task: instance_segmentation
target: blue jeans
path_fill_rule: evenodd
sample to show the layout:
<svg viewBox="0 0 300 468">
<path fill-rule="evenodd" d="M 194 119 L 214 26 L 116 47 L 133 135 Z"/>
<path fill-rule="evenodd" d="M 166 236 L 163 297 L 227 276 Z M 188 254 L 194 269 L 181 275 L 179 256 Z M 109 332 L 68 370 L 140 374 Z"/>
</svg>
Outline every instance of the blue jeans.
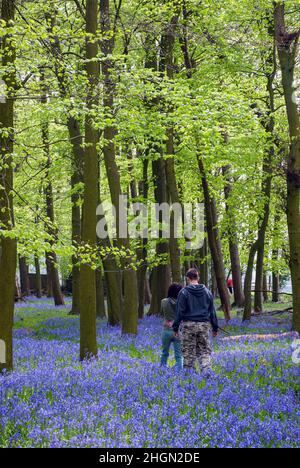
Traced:
<svg viewBox="0 0 300 468">
<path fill-rule="evenodd" d="M 166 367 L 168 359 L 171 343 L 173 343 L 174 350 L 174 354 L 176 362 L 175 366 L 178 370 L 182 370 L 183 366 L 183 361 L 181 347 L 181 343 L 179 339 L 174 336 L 174 332 L 172 328 L 164 328 L 162 335 L 162 344 L 161 365 Z"/>
</svg>

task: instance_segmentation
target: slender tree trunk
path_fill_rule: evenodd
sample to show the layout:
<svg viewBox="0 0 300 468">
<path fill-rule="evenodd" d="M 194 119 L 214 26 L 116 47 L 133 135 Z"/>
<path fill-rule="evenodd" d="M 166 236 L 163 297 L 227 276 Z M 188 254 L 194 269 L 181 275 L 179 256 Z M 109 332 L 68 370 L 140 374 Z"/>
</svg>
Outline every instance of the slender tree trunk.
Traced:
<svg viewBox="0 0 300 468">
<path fill-rule="evenodd" d="M 122 195 L 119 170 L 116 162 L 115 147 L 115 141 L 116 129 L 112 124 L 108 124 L 104 129 L 104 140 L 103 151 L 106 170 L 110 191 L 111 199 L 116 211 L 116 218 L 118 245 L 121 249 L 126 251 L 127 255 L 122 261 L 123 273 L 124 297 L 124 307 L 122 315 L 122 333 L 137 334 L 138 309 L 137 278 L 136 272 L 133 268 L 132 264 L 133 260 L 130 251 L 130 241 L 128 235 L 122 239 L 119 234 L 120 221 L 119 216 L 120 201 L 119 197 Z M 102 53 L 105 58 L 102 62 L 102 67 L 104 94 L 103 105 L 111 120 L 114 113 L 114 105 L 115 85 L 111 73 L 113 67 L 113 63 L 110 57 L 114 48 L 114 36 L 110 24 L 110 0 L 100 0 L 101 22 L 101 29 L 103 36 L 101 43 L 101 49 Z"/>
<path fill-rule="evenodd" d="M 73 153 L 73 172 L 71 178 L 71 185 L 72 193 L 71 197 L 72 209 L 72 243 L 74 248 L 76 249 L 80 243 L 81 239 L 81 220 L 80 195 L 76 189 L 79 183 L 83 181 L 82 166 L 84 155 L 82 137 L 78 121 L 72 117 L 68 117 L 68 124 L 69 136 L 72 143 Z M 78 257 L 75 253 L 72 257 L 72 306 L 70 314 L 78 315 L 80 312 L 80 267 L 78 263 Z"/>
<path fill-rule="evenodd" d="M 161 310 L 161 300 L 166 297 L 171 280 L 171 271 L 168 263 L 169 255 L 169 244 L 168 240 L 163 238 L 163 234 L 160 228 L 159 233 L 159 240 L 156 245 L 156 258 L 160 260 L 160 264 L 153 269 L 152 274 L 152 294 L 149 312 L 150 315 L 159 315 Z M 154 189 L 155 201 L 159 204 L 166 203 L 167 199 L 166 185 L 164 161 L 162 156 L 158 159 L 152 161 L 152 168 L 154 183 Z M 159 222 L 162 223 L 162 217 L 160 212 Z"/>
<path fill-rule="evenodd" d="M 269 298 L 268 293 L 268 280 L 267 273 L 264 273 L 263 276 L 263 298 L 264 302 L 267 302 Z"/>
<path fill-rule="evenodd" d="M 199 171 L 201 176 L 206 217 L 206 223 L 209 245 L 212 257 L 215 275 L 222 306 L 226 320 L 230 320 L 230 310 L 231 312 L 230 298 L 226 282 L 224 263 L 221 242 L 217 225 L 218 224 L 215 201 L 211 195 L 207 180 L 202 158 L 199 153 L 197 156 Z"/>
<path fill-rule="evenodd" d="M 177 185 L 175 172 L 174 155 L 174 150 L 173 133 L 172 129 L 168 129 L 167 134 L 167 157 L 165 163 L 166 179 L 169 197 L 172 204 L 180 205 L 180 202 Z M 172 277 L 172 281 L 178 283 L 182 282 L 181 281 L 180 248 L 179 250 L 178 240 L 176 237 L 175 217 L 173 208 L 170 213 L 170 237 L 169 241 L 170 257 L 170 261 Z"/>
<path fill-rule="evenodd" d="M 86 5 L 86 62 L 87 78 L 88 82 L 87 87 L 87 98 L 86 105 L 88 110 L 85 117 L 85 138 L 84 161 L 84 191 L 82 219 L 82 244 L 88 247 L 96 252 L 96 211 L 98 200 L 98 155 L 97 151 L 98 131 L 94 128 L 94 124 L 92 114 L 92 110 L 98 103 L 99 63 L 95 60 L 98 54 L 98 46 L 96 37 L 98 26 L 98 0 L 87 0 Z M 80 266 L 80 358 L 81 360 L 97 356 L 96 321 L 96 278 L 95 271 L 90 262 L 82 262 Z"/>
<path fill-rule="evenodd" d="M 96 301 L 97 309 L 96 316 L 99 318 L 105 318 L 106 316 L 106 310 L 105 305 L 104 294 L 103 277 L 101 267 L 98 267 L 96 271 Z"/>
<path fill-rule="evenodd" d="M 102 258 L 102 260 L 104 271 L 104 277 L 106 285 L 107 299 L 107 307 L 108 325 L 114 326 L 120 323 L 122 314 L 123 307 L 122 300 L 122 291 L 120 278 L 122 277 L 121 272 L 114 257 L 110 253 Z M 112 246 L 110 241 L 108 237 L 107 239 L 98 239 L 98 245 L 105 248 L 106 250 L 110 250 Z"/>
<path fill-rule="evenodd" d="M 258 232 L 257 252 L 256 269 L 255 291 L 254 306 L 254 310 L 257 312 L 261 312 L 263 309 L 263 295 L 262 291 L 264 290 L 263 284 L 264 280 L 264 267 L 265 245 L 265 237 L 269 219 L 270 207 L 270 201 L 272 181 L 272 172 L 271 166 L 273 159 L 274 152 L 274 148 L 272 145 L 272 149 L 269 150 L 269 157 L 264 161 L 263 175 L 264 176 L 262 193 L 265 200 L 263 214 L 262 218 L 260 220 L 260 224 Z"/>
<path fill-rule="evenodd" d="M 47 298 L 52 298 L 53 294 L 52 291 L 52 287 L 51 272 L 49 255 L 46 251 L 45 260 L 46 267 L 47 281 L 47 290 L 46 292 Z"/>
<path fill-rule="evenodd" d="M 143 319 L 144 313 L 145 297 L 145 293 L 147 277 L 147 238 L 141 238 L 140 245 L 137 250 L 137 256 L 138 266 L 137 273 L 138 295 L 138 317 Z M 142 194 L 144 203 L 147 201 L 148 197 L 149 184 L 148 183 L 148 171 L 149 161 L 146 156 L 143 160 L 143 179 L 139 187 L 140 197 Z M 149 297 L 149 298 L 151 302 L 151 297 Z"/>
<path fill-rule="evenodd" d="M 268 100 L 267 104 L 268 108 L 266 118 L 261 118 L 262 124 L 268 134 L 269 148 L 263 162 L 263 179 L 262 184 L 263 212 L 259 219 L 256 268 L 255 292 L 254 303 L 254 310 L 260 313 L 263 309 L 263 295 L 260 291 L 264 290 L 263 284 L 264 278 L 265 237 L 269 221 L 270 209 L 270 202 L 272 186 L 272 169 L 275 152 L 274 134 L 275 122 L 274 116 L 275 110 L 274 81 L 276 74 L 276 50 L 275 44 L 271 49 L 266 61 L 267 69 L 267 82 Z M 274 28 L 273 21 L 269 20 L 269 34 L 272 38 L 274 34 Z"/>
<path fill-rule="evenodd" d="M 22 256 L 19 256 L 19 266 L 20 278 L 21 292 L 22 296 L 29 296 L 30 294 L 29 270 L 26 260 L 26 258 Z"/>
<path fill-rule="evenodd" d="M 71 217 L 72 233 L 72 245 L 76 250 L 81 240 L 81 222 L 80 195 L 78 192 L 78 184 L 83 181 L 83 160 L 84 156 L 83 143 L 83 138 L 81 133 L 79 121 L 70 114 L 72 113 L 68 111 L 67 118 L 67 124 L 70 142 L 72 146 L 73 158 L 72 165 L 71 186 L 72 196 L 71 194 L 72 213 Z M 59 38 L 55 33 L 56 21 L 56 12 L 54 8 L 51 14 L 46 14 L 46 18 L 48 22 L 48 32 L 51 39 L 50 44 L 50 48 L 54 61 L 54 67 L 55 73 L 58 83 L 60 94 L 63 99 L 70 98 L 71 94 L 70 87 L 70 79 L 61 50 L 61 46 Z M 78 315 L 80 312 L 80 268 L 78 264 L 78 256 L 73 253 L 72 260 L 72 306 L 70 314 Z"/>
<path fill-rule="evenodd" d="M 36 255 L 34 259 L 35 263 L 35 283 L 36 289 L 35 293 L 37 298 L 41 298 L 42 296 L 42 287 L 41 276 L 39 259 Z"/>
<path fill-rule="evenodd" d="M 149 278 L 148 274 L 147 273 L 144 285 L 144 302 L 146 305 L 150 305 L 151 301 L 151 294 Z"/>
<path fill-rule="evenodd" d="M 161 38 L 160 57 L 160 71 L 166 74 L 169 80 L 173 80 L 174 76 L 174 59 L 173 55 L 175 42 L 175 38 L 178 20 L 178 12 L 171 19 L 169 24 L 166 27 Z M 176 180 L 174 152 L 174 129 L 170 126 L 166 131 L 166 153 L 165 166 L 167 189 L 170 200 L 172 204 L 180 205 L 180 199 Z M 170 257 L 170 262 L 172 277 L 172 281 L 180 284 L 181 280 L 180 251 L 177 239 L 175 233 L 175 220 L 174 211 L 171 209 L 170 216 L 170 237 L 169 241 Z"/>
<path fill-rule="evenodd" d="M 48 220 L 46 224 L 46 230 L 50 237 L 49 242 L 51 250 L 47 252 L 47 255 L 49 263 L 49 271 L 51 280 L 53 299 L 56 306 L 64 305 L 64 299 L 61 290 L 57 265 L 57 257 L 54 248 L 55 242 L 57 238 L 57 229 L 55 223 L 53 193 L 53 189 L 49 173 L 49 169 L 52 163 L 50 154 L 49 135 L 49 129 L 48 122 L 46 121 L 42 123 L 42 137 L 44 152 L 47 162 L 47 170 L 45 174 L 45 178 L 47 182 L 45 189 L 46 208 L 46 212 Z M 41 101 L 45 106 L 47 103 L 47 96 L 44 81 L 44 76 L 42 72 L 41 78 L 42 88 L 44 94 Z"/>
<path fill-rule="evenodd" d="M 171 281 L 170 254 L 169 240 L 163 237 L 163 233 L 161 229 L 159 229 L 159 238 L 156 244 L 156 258 L 158 265 L 153 268 L 151 272 L 151 278 L 150 282 L 151 286 L 151 299 L 150 308 L 148 314 L 151 315 L 159 315 L 161 310 L 161 300 L 166 297 L 168 288 Z M 160 154 L 159 158 L 152 159 L 152 172 L 154 188 L 154 199 L 157 204 L 167 203 L 167 187 L 165 161 L 160 147 L 156 150 Z M 145 68 L 157 71 L 157 57 L 155 45 L 152 35 L 147 35 L 145 51 L 146 55 Z M 158 100 L 148 103 L 150 109 Z M 160 212 L 157 221 L 162 222 L 162 215 Z"/>
<path fill-rule="evenodd" d="M 254 264 L 255 257 L 257 249 L 257 241 L 252 244 L 250 249 L 247 267 L 244 283 L 244 292 L 245 300 L 243 317 L 243 321 L 247 321 L 251 320 L 252 308 L 252 293 L 251 295 L 252 287 L 252 280 Z"/>
<path fill-rule="evenodd" d="M 1 16 L 2 26 L 4 34 L 1 41 L 2 51 L 2 65 L 5 69 L 5 73 L 3 79 L 7 87 L 7 96 L 5 101 L 0 103 L 0 130 L 7 130 L 4 132 L 0 131 L 0 221 L 2 232 L 0 239 L 0 345 L 2 350 L 0 364 L 0 373 L 3 369 L 10 370 L 13 368 L 13 346 L 12 337 L 15 289 L 17 254 L 16 240 L 13 236 L 9 237 L 4 234 L 12 230 L 14 225 L 12 187 L 13 189 L 13 169 L 12 165 L 13 145 L 14 138 L 13 134 L 14 122 L 14 102 L 13 97 L 16 81 L 16 77 L 14 65 L 15 61 L 15 51 L 12 38 L 5 29 L 11 27 L 10 22 L 14 21 L 15 7 L 15 0 L 2 0 L 1 5 Z"/>
<path fill-rule="evenodd" d="M 213 296 L 215 299 L 217 296 L 217 285 L 215 272 L 214 268 L 214 264 L 213 259 L 211 259 L 210 266 L 210 289 Z"/>
<path fill-rule="evenodd" d="M 224 188 L 226 207 L 226 212 L 229 219 L 229 231 L 228 235 L 229 241 L 229 248 L 231 264 L 232 275 L 234 290 L 234 300 L 236 307 L 240 308 L 244 306 L 244 302 L 245 300 L 242 283 L 242 276 L 240 260 L 238 244 L 237 229 L 237 225 L 235 217 L 232 209 L 230 205 L 230 196 L 232 188 L 229 178 L 230 166 L 223 167 L 223 174 L 226 179 L 226 183 Z"/>
<path fill-rule="evenodd" d="M 104 273 L 106 283 L 107 287 L 108 321 L 109 325 L 114 326 L 120 323 L 123 305 L 122 304 L 122 299 L 120 283 L 121 272 L 120 272 L 114 259 L 103 259 Z"/>
<path fill-rule="evenodd" d="M 280 301 L 280 297 L 279 293 L 280 287 L 280 277 L 277 271 L 273 270 L 272 273 L 272 302 L 276 303 Z M 278 250 L 274 250 L 273 253 L 273 258 L 274 260 L 278 260 L 278 256 L 279 254 Z"/>
<path fill-rule="evenodd" d="M 15 302 L 23 300 L 22 299 L 21 289 L 20 286 L 19 281 L 17 276 L 16 275 L 15 286 Z"/>
<path fill-rule="evenodd" d="M 209 282 L 208 279 L 208 261 L 207 257 L 208 253 L 207 242 L 207 238 L 205 237 L 203 245 L 200 250 L 200 263 L 199 268 L 200 278 L 200 282 L 203 284 L 207 287 Z"/>
<path fill-rule="evenodd" d="M 296 76 L 295 70 L 298 46 L 300 34 L 300 30 L 293 33 L 288 32 L 285 25 L 285 12 L 283 3 L 279 2 L 275 4 L 275 34 L 281 70 L 282 81 L 289 127 L 290 141 L 290 149 L 288 159 L 287 182 L 287 213 L 289 237 L 290 249 L 290 265 L 292 281 L 293 295 L 293 329 L 300 332 L 300 122 L 294 85 Z"/>
<path fill-rule="evenodd" d="M 277 211 L 274 218 L 273 238 L 274 246 L 273 244 L 272 255 L 272 264 L 273 262 L 272 269 L 272 302 L 276 303 L 280 301 L 279 293 L 280 287 L 280 278 L 277 263 L 278 265 L 279 253 L 279 249 L 276 242 L 276 239 L 278 235 L 278 227 L 280 219 L 280 215 L 278 211 Z M 279 210 L 279 208 L 276 209 Z"/>
<path fill-rule="evenodd" d="M 122 299 L 122 289 L 120 285 L 121 271 L 117 264 L 115 257 L 110 253 L 112 248 L 112 243 L 108 235 L 104 238 L 98 237 L 97 241 L 100 253 L 101 251 L 108 252 L 107 254 L 101 256 L 104 272 L 104 276 L 103 280 L 105 280 L 107 297 L 107 307 L 108 325 L 115 326 L 121 322 L 122 308 L 123 310 Z M 107 225 L 104 213 L 99 218 L 99 222 Z M 101 203 L 100 192 L 100 188 L 98 185 L 98 194 L 99 206 Z"/>
</svg>

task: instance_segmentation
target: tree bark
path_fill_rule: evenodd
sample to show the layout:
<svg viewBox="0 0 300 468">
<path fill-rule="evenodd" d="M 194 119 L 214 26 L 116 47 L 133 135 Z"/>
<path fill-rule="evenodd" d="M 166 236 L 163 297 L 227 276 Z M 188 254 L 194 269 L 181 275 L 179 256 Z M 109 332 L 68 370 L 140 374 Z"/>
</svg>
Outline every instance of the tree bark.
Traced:
<svg viewBox="0 0 300 468">
<path fill-rule="evenodd" d="M 269 298 L 268 291 L 269 290 L 268 285 L 268 280 L 267 273 L 264 273 L 263 276 L 263 298 L 264 302 L 267 302 Z"/>
<path fill-rule="evenodd" d="M 49 271 L 51 280 L 52 292 L 55 305 L 56 306 L 64 305 L 64 299 L 61 290 L 57 265 L 57 257 L 54 248 L 57 237 L 57 228 L 55 224 L 53 192 L 52 183 L 50 179 L 49 171 L 52 161 L 51 162 L 49 139 L 49 126 L 47 121 L 42 123 L 42 138 L 45 157 L 47 161 L 47 170 L 45 174 L 46 186 L 44 190 L 46 202 L 46 211 L 47 217 L 46 230 L 49 236 L 49 242 L 51 250 L 47 251 L 47 255 L 49 264 Z M 41 83 L 43 95 L 41 101 L 45 106 L 47 103 L 47 96 L 44 81 L 44 75 L 42 72 L 41 77 Z"/>
<path fill-rule="evenodd" d="M 72 211 L 71 217 L 72 235 L 72 245 L 76 250 L 81 240 L 81 209 L 79 203 L 80 197 L 77 186 L 81 182 L 83 182 L 83 162 L 84 156 L 83 143 L 83 139 L 80 128 L 80 124 L 78 120 L 72 116 L 68 109 L 67 114 L 67 124 L 70 142 L 72 146 L 73 158 L 72 164 L 71 187 L 72 193 L 71 197 Z M 59 37 L 55 34 L 56 18 L 55 10 L 52 14 L 46 14 L 46 18 L 48 22 L 48 32 L 51 37 L 50 48 L 54 61 L 54 67 L 55 73 L 58 83 L 60 94 L 62 98 L 70 97 L 71 93 L 70 88 L 70 79 L 66 69 L 66 66 L 62 52 Z M 78 264 L 78 256 L 73 253 L 72 260 L 72 307 L 70 313 L 72 315 L 78 315 L 80 312 L 80 268 Z"/>
<path fill-rule="evenodd" d="M 76 187 L 79 183 L 83 181 L 83 169 L 82 167 L 84 156 L 82 136 L 80 130 L 79 122 L 69 115 L 67 123 L 69 132 L 69 136 L 72 143 L 73 153 L 73 165 L 72 163 L 73 172 L 71 178 L 71 185 L 72 193 L 71 197 L 72 209 L 72 244 L 76 250 L 81 240 L 81 209 L 79 203 L 81 198 Z M 72 260 L 72 306 L 70 314 L 77 315 L 80 313 L 80 267 L 78 263 L 78 256 L 73 253 Z"/>
<path fill-rule="evenodd" d="M 50 265 L 50 261 L 48 253 L 46 251 L 45 258 L 46 269 L 47 279 L 47 290 L 46 292 L 47 298 L 52 298 L 53 295 L 52 290 L 51 272 Z"/>
<path fill-rule="evenodd" d="M 15 0 L 2 0 L 1 7 L 1 20 L 3 21 L 2 52 L 2 65 L 5 69 L 5 73 L 3 79 L 7 87 L 7 95 L 5 101 L 0 103 L 0 130 L 5 129 L 9 135 L 0 132 L 0 224 L 3 233 L 0 238 L 0 344 L 4 352 L 0 364 L 0 373 L 4 370 L 12 370 L 13 366 L 13 344 L 12 337 L 16 273 L 17 253 L 16 238 L 6 236 L 13 228 L 14 223 L 13 212 L 13 199 L 12 195 L 13 183 L 13 167 L 12 167 L 14 132 L 14 101 L 13 97 L 16 82 L 15 63 L 15 50 L 12 37 L 6 30 L 14 22 L 15 10 Z"/>
<path fill-rule="evenodd" d="M 160 71 L 167 74 L 166 75 L 169 80 L 173 80 L 174 76 L 174 57 L 173 57 L 178 17 L 178 12 L 171 19 L 169 24 L 166 27 L 161 38 L 160 51 Z M 172 127 L 168 127 L 166 131 L 166 151 L 165 166 L 167 190 L 169 198 L 172 204 L 180 204 L 180 199 L 177 185 L 175 169 L 174 146 L 174 130 Z M 181 283 L 180 248 L 179 250 L 178 240 L 175 235 L 175 220 L 174 211 L 171 209 L 170 216 L 170 236 L 169 240 L 170 258 L 170 263 L 173 282 Z"/>
<path fill-rule="evenodd" d="M 218 289 L 224 314 L 226 320 L 230 320 L 230 310 L 231 312 L 230 298 L 226 282 L 224 263 L 221 242 L 217 225 L 218 224 L 216 208 L 214 199 L 211 195 L 202 158 L 198 152 L 197 157 L 199 170 L 201 178 L 204 197 L 204 201 L 206 218 L 206 223 L 209 245 L 212 257 L 215 275 Z"/>
<path fill-rule="evenodd" d="M 103 277 L 101 267 L 98 267 L 96 271 L 96 303 L 97 307 L 96 316 L 99 318 L 106 318 L 106 314 L 105 301 L 104 294 Z"/>
<path fill-rule="evenodd" d="M 200 263 L 199 267 L 200 281 L 203 284 L 207 287 L 209 282 L 208 279 L 208 261 L 207 257 L 208 253 L 207 242 L 207 238 L 205 237 L 203 245 L 200 250 Z"/>
<path fill-rule="evenodd" d="M 280 289 L 280 277 L 278 273 L 279 272 L 273 271 L 272 274 L 272 302 L 277 303 L 280 301 L 280 297 L 279 293 Z M 276 252 L 274 249 L 273 253 L 273 257 L 274 259 L 278 259 L 278 249 Z"/>
<path fill-rule="evenodd" d="M 137 249 L 137 254 L 138 266 L 137 273 L 138 295 L 138 317 L 143 319 L 144 315 L 145 297 L 145 292 L 147 276 L 147 238 L 142 238 L 140 241 L 140 245 Z M 148 182 L 148 171 L 149 161 L 146 156 L 143 160 L 143 177 L 142 181 L 139 185 L 139 194 L 143 197 L 143 201 L 146 202 L 148 198 L 149 185 Z M 151 302 L 151 297 L 149 297 L 149 298 Z"/>
<path fill-rule="evenodd" d="M 26 260 L 26 258 L 22 256 L 19 256 L 19 266 L 20 278 L 21 292 L 22 296 L 29 296 L 30 294 L 29 272 L 29 269 Z"/>
<path fill-rule="evenodd" d="M 34 259 L 35 263 L 35 283 L 36 289 L 35 294 L 37 298 L 41 298 L 42 296 L 42 285 L 40 267 L 39 259 L 36 255 Z"/>
<path fill-rule="evenodd" d="M 262 213 L 259 217 L 258 238 L 257 247 L 256 271 L 255 288 L 254 309 L 257 313 L 263 311 L 263 294 L 258 291 L 263 291 L 264 271 L 265 243 L 266 232 L 268 226 L 270 211 L 270 202 L 272 187 L 273 163 L 275 152 L 275 139 L 274 135 L 275 123 L 274 115 L 275 111 L 274 80 L 276 75 L 276 47 L 274 43 L 267 57 L 266 62 L 267 92 L 268 92 L 267 109 L 267 115 L 260 117 L 261 122 L 267 133 L 268 137 L 269 148 L 264 158 L 263 165 L 262 195 L 263 199 L 263 209 Z M 268 28 L 269 36 L 273 38 L 274 34 L 274 22 L 270 18 Z"/>
<path fill-rule="evenodd" d="M 285 21 L 285 11 L 283 3 L 279 2 L 275 4 L 274 16 L 275 18 L 275 35 L 281 70 L 282 82 L 289 127 L 290 143 L 290 147 L 288 159 L 287 180 L 287 214 L 290 249 L 290 265 L 292 281 L 293 295 L 293 329 L 300 332 L 300 122 L 294 85 L 296 76 L 295 71 L 297 53 L 300 34 L 300 30 L 293 33 L 289 33 L 286 28 Z"/>
<path fill-rule="evenodd" d="M 244 292 L 245 300 L 243 316 L 243 321 L 248 321 L 251 319 L 252 307 L 252 279 L 254 264 L 255 257 L 257 249 L 257 240 L 251 245 L 249 254 L 247 268 L 244 283 Z"/>
<path fill-rule="evenodd" d="M 168 263 L 169 255 L 169 244 L 168 240 L 163 238 L 163 234 L 160 228 L 159 230 L 159 238 L 156 247 L 156 257 L 160 262 L 160 264 L 154 267 L 152 272 L 151 291 L 151 302 L 149 311 L 149 315 L 159 315 L 161 310 L 161 300 L 166 297 L 171 280 L 171 271 Z M 161 204 L 167 202 L 167 191 L 165 173 L 165 164 L 162 154 L 158 159 L 152 161 L 152 169 L 154 184 L 154 194 L 156 203 Z M 158 222 L 162 223 L 161 213 Z"/>
<path fill-rule="evenodd" d="M 229 219 L 229 230 L 228 234 L 231 265 L 233 283 L 234 291 L 234 300 L 235 306 L 239 308 L 244 306 L 244 302 L 245 300 L 242 283 L 242 276 L 240 259 L 239 252 L 237 233 L 237 225 L 235 217 L 232 209 L 230 205 L 230 197 L 232 189 L 231 183 L 229 179 L 230 168 L 231 167 L 227 166 L 223 168 L 223 175 L 226 181 L 224 189 L 225 196 L 226 210 L 227 215 Z"/>
<path fill-rule="evenodd" d="M 84 166 L 83 174 L 84 180 L 84 191 L 82 221 L 82 240 L 83 248 L 87 247 L 96 253 L 96 212 L 98 200 L 98 155 L 97 150 L 98 132 L 94 127 L 93 119 L 91 111 L 98 103 L 99 63 L 95 60 L 98 54 L 98 45 L 96 36 L 98 27 L 98 0 L 87 0 L 86 5 L 86 56 L 87 86 L 87 97 L 86 102 L 87 112 L 85 118 L 85 133 Z M 91 260 L 87 262 L 81 262 L 80 269 L 80 359 L 82 360 L 97 356 L 96 321 L 96 276 Z"/>
<path fill-rule="evenodd" d="M 137 334 L 138 310 L 137 276 L 132 264 L 133 260 L 130 251 L 130 241 L 128 235 L 122 239 L 119 234 L 119 221 L 120 195 L 122 194 L 119 170 L 116 162 L 115 147 L 115 141 L 116 129 L 111 123 L 105 126 L 103 134 L 104 140 L 103 151 L 106 170 L 110 191 L 111 199 L 116 211 L 117 239 L 119 248 L 127 253 L 122 262 L 123 272 L 124 298 L 124 306 L 122 314 L 122 333 Z M 110 57 L 114 48 L 114 37 L 110 22 L 110 0 L 100 0 L 101 24 L 101 31 L 103 35 L 101 42 L 101 49 L 102 53 L 105 58 L 102 62 L 103 86 L 104 97 L 103 102 L 105 110 L 111 119 L 114 114 L 114 105 L 115 85 L 110 71 L 113 67 L 113 63 Z"/>
</svg>

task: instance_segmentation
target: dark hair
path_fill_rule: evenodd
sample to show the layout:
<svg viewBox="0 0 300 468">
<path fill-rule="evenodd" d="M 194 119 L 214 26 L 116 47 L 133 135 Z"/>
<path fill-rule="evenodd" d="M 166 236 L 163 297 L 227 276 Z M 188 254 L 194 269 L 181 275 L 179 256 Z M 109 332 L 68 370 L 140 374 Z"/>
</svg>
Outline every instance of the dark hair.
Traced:
<svg viewBox="0 0 300 468">
<path fill-rule="evenodd" d="M 183 286 L 181 284 L 177 283 L 173 283 L 169 286 L 168 293 L 168 297 L 171 298 L 177 299 L 178 295 L 181 290 Z"/>
<path fill-rule="evenodd" d="M 186 277 L 190 279 L 191 280 L 198 280 L 199 278 L 199 274 L 197 269 L 195 268 L 191 268 L 187 271 L 186 276 Z"/>
</svg>

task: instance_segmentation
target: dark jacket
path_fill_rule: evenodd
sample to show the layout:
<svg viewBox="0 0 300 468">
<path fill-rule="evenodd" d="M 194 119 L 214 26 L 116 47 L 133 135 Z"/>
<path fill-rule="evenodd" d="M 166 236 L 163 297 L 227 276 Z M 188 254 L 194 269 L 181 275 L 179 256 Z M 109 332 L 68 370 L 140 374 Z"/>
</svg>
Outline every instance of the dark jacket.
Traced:
<svg viewBox="0 0 300 468">
<path fill-rule="evenodd" d="M 218 331 L 218 323 L 212 295 L 208 289 L 203 285 L 197 284 L 195 285 L 188 285 L 180 291 L 177 301 L 176 310 L 176 319 L 173 325 L 174 332 L 177 332 L 181 322 L 193 321 L 198 322 L 210 322 L 214 331 Z"/>
<path fill-rule="evenodd" d="M 174 321 L 176 317 L 176 299 L 172 298 L 166 298 L 161 301 L 161 313 L 165 320 L 166 321 Z"/>
</svg>

